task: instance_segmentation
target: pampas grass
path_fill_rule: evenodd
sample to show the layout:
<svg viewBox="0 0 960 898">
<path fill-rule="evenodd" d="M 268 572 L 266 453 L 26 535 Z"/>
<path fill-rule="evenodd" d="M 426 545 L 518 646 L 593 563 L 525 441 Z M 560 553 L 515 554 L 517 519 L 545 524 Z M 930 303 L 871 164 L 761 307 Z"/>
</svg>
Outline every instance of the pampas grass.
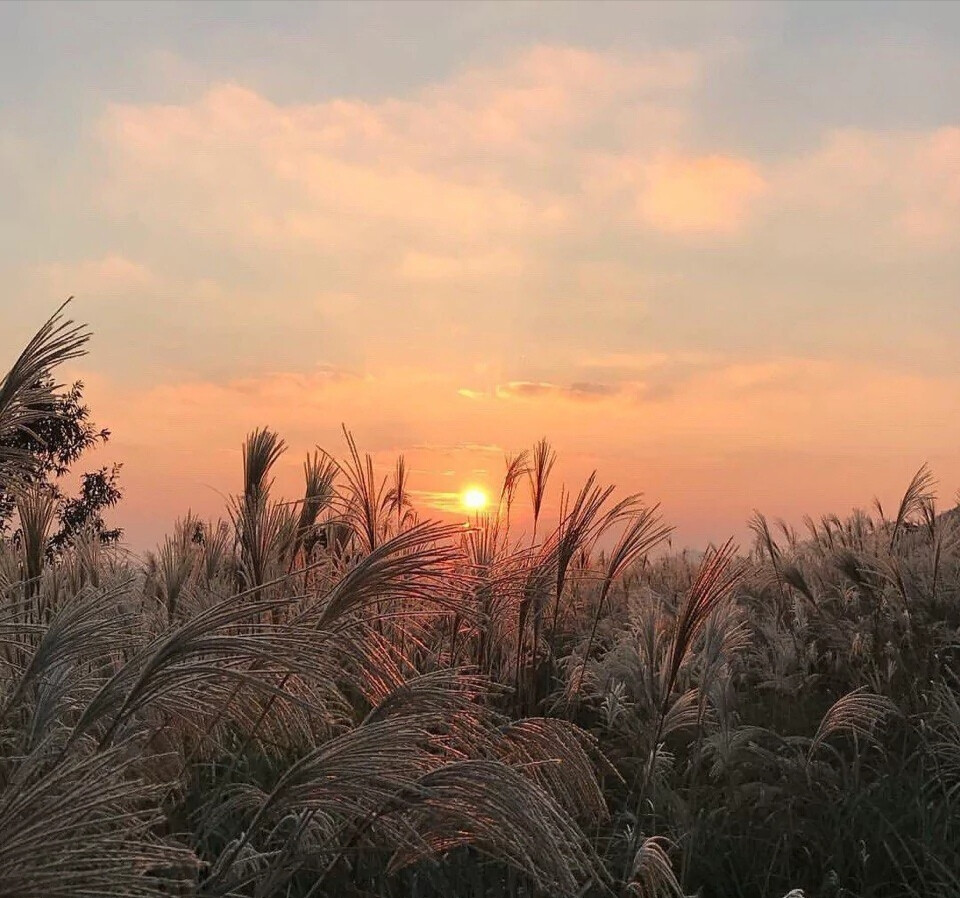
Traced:
<svg viewBox="0 0 960 898">
<path fill-rule="evenodd" d="M 0 896 L 188 896 L 265 898 L 355 895 L 481 898 L 652 896 L 958 896 L 960 859 L 960 542 L 956 511 L 936 512 L 933 477 L 925 466 L 911 479 L 894 519 L 866 512 L 808 520 L 806 537 L 754 515 L 755 550 L 742 556 L 731 540 L 703 554 L 661 552 L 672 532 L 658 508 L 589 478 L 580 488 L 561 488 L 555 510 L 546 501 L 557 454 L 545 440 L 508 460 L 498 508 L 467 527 L 419 519 L 412 509 L 410 472 L 401 456 L 383 477 L 347 430 L 345 456 L 318 449 L 305 458 L 303 492 L 291 501 L 274 494 L 273 471 L 287 449 L 279 434 L 261 427 L 245 440 L 237 490 L 218 522 L 187 515 L 143 561 L 86 535 L 58 554 L 48 552 L 53 506 L 48 492 L 19 480 L 30 460 L 7 454 L 0 461 L 0 487 L 16 500 L 20 534 L 0 545 Z M 83 352 L 88 334 L 60 312 L 33 339 L 0 387 L 0 434 L 29 427 L 45 373 Z M 529 485 L 531 536 L 511 524 L 524 478 Z"/>
</svg>

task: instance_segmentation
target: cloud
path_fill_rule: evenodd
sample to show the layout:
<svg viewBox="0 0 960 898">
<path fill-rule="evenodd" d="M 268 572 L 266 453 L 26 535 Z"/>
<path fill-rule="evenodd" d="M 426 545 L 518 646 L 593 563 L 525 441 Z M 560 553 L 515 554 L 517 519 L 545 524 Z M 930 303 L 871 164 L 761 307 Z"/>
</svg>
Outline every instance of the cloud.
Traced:
<svg viewBox="0 0 960 898">
<path fill-rule="evenodd" d="M 215 233 L 271 245 L 291 243 L 362 250 L 374 229 L 401 227 L 410 247 L 399 263 L 403 276 L 451 277 L 473 267 L 515 270 L 516 262 L 498 240 L 545 236 L 575 224 L 583 162 L 591 146 L 609 149 L 644 141 L 670 139 L 681 127 L 686 115 L 676 99 L 689 91 L 699 75 L 699 60 L 690 54 L 656 52 L 635 59 L 562 46 L 534 46 L 497 65 L 470 68 L 411 97 L 369 102 L 341 99 L 312 104 L 278 104 L 239 83 L 216 84 L 195 102 L 179 105 L 113 104 L 101 123 L 101 133 L 112 167 L 106 193 L 118 213 L 149 204 L 162 216 L 210 239 Z M 480 248 L 471 262 L 416 245 L 427 237 L 436 244 L 468 243 Z"/>
<path fill-rule="evenodd" d="M 486 282 L 497 279 L 516 277 L 524 272 L 524 258 L 518 253 L 503 248 L 486 253 L 455 255 L 441 255 L 417 251 L 408 252 L 403 256 L 397 269 L 398 276 L 403 279 L 418 282 L 452 282 L 459 285 L 472 282 Z"/>
<path fill-rule="evenodd" d="M 36 278 L 52 293 L 64 297 L 74 295 L 83 299 L 96 299 L 102 297 L 111 297 L 145 291 L 157 285 L 158 279 L 147 266 L 115 253 L 110 253 L 100 258 L 68 262 L 59 261 L 42 264 L 35 269 Z"/>
<path fill-rule="evenodd" d="M 438 511 L 453 514 L 451 513 L 463 512 L 463 504 L 460 492 L 437 490 L 411 490 L 410 494 L 416 506 L 422 509 L 427 509 L 434 512 Z"/>
<path fill-rule="evenodd" d="M 756 200 L 766 189 L 766 181 L 756 166 L 745 160 L 716 155 L 696 158 L 658 158 L 644 167 L 642 185 L 637 198 L 637 210 L 642 219 L 655 227 L 668 232 L 707 232 L 730 233 L 738 231 L 744 224 Z"/>
<path fill-rule="evenodd" d="M 955 242 L 960 228 L 960 127 L 945 127 L 927 131 L 878 132 L 852 128 L 833 130 L 825 134 L 820 145 L 811 152 L 784 162 L 772 171 L 777 207 L 798 216 L 817 214 L 819 227 L 802 218 L 811 233 L 848 248 L 851 236 L 867 237 L 886 234 L 901 240 L 906 238 L 912 248 L 941 249 Z"/>
<path fill-rule="evenodd" d="M 254 318 L 283 346 L 291 365 L 308 364 L 318 342 L 326 357 L 357 366 L 430 354 L 439 369 L 456 370 L 470 391 L 470 372 L 479 361 L 510 362 L 518 345 L 530 346 L 538 377 L 553 383 L 608 382 L 602 374 L 562 367 L 570 352 L 657 345 L 706 350 L 761 342 L 764 317 L 777 302 L 795 312 L 807 287 L 845 299 L 830 267 L 841 258 L 867 289 L 908 290 L 905 280 L 874 283 L 877 235 L 884 236 L 884 260 L 944 250 L 960 224 L 956 185 L 958 129 L 892 134 L 855 130 L 829 132 L 814 149 L 752 159 L 741 149 L 710 140 L 697 117 L 709 57 L 670 53 L 626 55 L 560 46 L 533 46 L 486 65 L 470 64 L 443 81 L 396 96 L 285 103 L 237 83 L 223 83 L 177 105 L 113 103 L 99 122 L 105 178 L 98 195 L 120 223 L 135 215 L 149 230 L 148 249 L 174 259 L 182 282 L 217 280 L 237 323 Z M 647 397 L 669 393 L 672 378 L 659 371 L 641 379 Z M 269 365 L 267 342 L 258 332 L 244 342 L 258 365 Z M 776 337 L 792 352 L 805 352 L 799 327 Z M 490 383 L 524 376 L 516 371 L 497 370 Z M 207 326 L 192 306 L 183 319 Z M 167 295 L 188 295 L 175 283 L 165 285 Z M 318 292 L 349 301 L 314 302 Z M 810 330 L 830 323 L 810 320 Z"/>
<path fill-rule="evenodd" d="M 666 140 L 666 147 L 655 147 L 640 153 L 635 151 L 619 154 L 597 153 L 584 159 L 584 187 L 586 195 L 601 208 L 619 215 L 624 226 L 641 227 L 671 235 L 731 235 L 740 232 L 755 216 L 760 198 L 767 192 L 768 182 L 762 168 L 748 159 L 722 154 L 694 155 L 686 154 L 669 145 L 676 140 Z"/>
<path fill-rule="evenodd" d="M 486 443 L 458 442 L 456 443 L 431 443 L 417 444 L 413 448 L 418 451 L 445 454 L 463 452 L 468 452 L 474 454 L 503 454 L 504 450 L 501 445 Z"/>
<path fill-rule="evenodd" d="M 176 449 L 194 449 L 196 460 L 202 464 L 207 454 L 238 443 L 249 430 L 262 425 L 282 426 L 296 440 L 311 440 L 310 432 L 322 421 L 324 433 L 335 433 L 349 405 L 360 402 L 371 389 L 370 377 L 321 364 L 312 371 L 302 372 L 289 371 L 222 380 L 189 380 L 161 383 L 138 391 L 136 403 L 118 383 L 111 383 L 102 403 L 114 431 L 122 441 L 132 440 L 141 445 L 154 443 Z M 337 414 L 331 421 L 325 415 L 335 409 Z"/>
<path fill-rule="evenodd" d="M 459 388 L 457 394 L 463 397 L 472 400 L 481 400 L 488 398 L 488 394 L 483 391 L 479 391 L 466 388 Z"/>
<path fill-rule="evenodd" d="M 547 382 L 512 381 L 496 386 L 494 393 L 500 399 L 554 397 L 563 399 L 585 401 L 600 399 L 612 396 L 619 391 L 618 387 L 606 384 L 587 382 L 577 382 L 565 387 Z"/>
</svg>

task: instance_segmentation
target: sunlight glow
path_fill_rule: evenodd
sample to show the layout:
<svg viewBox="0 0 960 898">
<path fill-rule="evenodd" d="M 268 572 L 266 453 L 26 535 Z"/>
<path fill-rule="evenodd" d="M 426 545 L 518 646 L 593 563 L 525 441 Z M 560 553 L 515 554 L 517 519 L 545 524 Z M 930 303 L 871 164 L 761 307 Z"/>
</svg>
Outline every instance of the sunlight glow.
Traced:
<svg viewBox="0 0 960 898">
<path fill-rule="evenodd" d="M 470 487 L 465 490 L 460 498 L 465 509 L 474 512 L 478 512 L 484 509 L 488 503 L 488 497 L 485 491 L 477 487 Z"/>
</svg>

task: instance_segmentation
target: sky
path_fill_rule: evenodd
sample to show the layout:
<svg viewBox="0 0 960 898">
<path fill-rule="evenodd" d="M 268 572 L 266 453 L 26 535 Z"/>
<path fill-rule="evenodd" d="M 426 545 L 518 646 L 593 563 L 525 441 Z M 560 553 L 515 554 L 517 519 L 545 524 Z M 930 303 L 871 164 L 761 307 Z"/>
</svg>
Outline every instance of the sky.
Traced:
<svg viewBox="0 0 960 898">
<path fill-rule="evenodd" d="M 923 461 L 932 464 L 946 505 L 960 486 L 960 115 L 960 5 L 943 3 L 712 3 L 40 3 L 0 5 L 0 350 L 8 360 L 64 298 L 95 333 L 90 355 L 65 373 L 83 379 L 94 419 L 114 435 L 92 463 L 122 461 L 126 498 L 115 516 L 134 548 L 152 545 L 184 511 L 215 516 L 240 483 L 240 443 L 256 425 L 277 428 L 291 446 L 277 470 L 277 490 L 296 495 L 303 455 L 315 445 L 342 454 L 344 423 L 386 474 L 399 452 L 406 456 L 422 515 L 457 515 L 457 496 L 470 485 L 498 492 L 504 457 L 547 435 L 560 453 L 553 484 L 575 487 L 588 473 L 659 502 L 684 546 L 742 534 L 753 508 L 787 520 L 895 500 Z"/>
</svg>

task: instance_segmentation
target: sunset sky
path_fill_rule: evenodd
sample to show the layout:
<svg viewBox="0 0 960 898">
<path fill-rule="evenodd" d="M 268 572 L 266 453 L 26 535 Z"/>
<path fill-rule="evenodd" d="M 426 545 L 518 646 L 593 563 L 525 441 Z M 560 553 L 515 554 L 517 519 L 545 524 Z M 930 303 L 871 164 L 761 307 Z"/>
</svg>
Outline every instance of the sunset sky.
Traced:
<svg viewBox="0 0 960 898">
<path fill-rule="evenodd" d="M 930 461 L 949 502 L 960 482 L 960 4 L 512 4 L 36 4 L 0 6 L 0 348 L 7 361 L 65 297 L 96 333 L 90 356 L 68 373 L 84 378 L 95 420 L 115 433 L 102 459 L 122 461 L 126 498 L 116 516 L 135 548 L 150 545 L 187 509 L 212 516 L 240 483 L 240 440 L 255 425 L 271 424 L 292 446 L 278 472 L 278 488 L 296 493 L 303 453 L 317 444 L 340 453 L 342 421 L 387 472 L 396 453 L 406 453 L 422 514 L 444 514 L 467 484 L 498 489 L 505 456 L 547 435 L 561 453 L 554 486 L 590 473 L 661 502 L 683 545 L 740 534 L 753 507 L 787 520 L 895 499 L 921 462 Z"/>
</svg>

